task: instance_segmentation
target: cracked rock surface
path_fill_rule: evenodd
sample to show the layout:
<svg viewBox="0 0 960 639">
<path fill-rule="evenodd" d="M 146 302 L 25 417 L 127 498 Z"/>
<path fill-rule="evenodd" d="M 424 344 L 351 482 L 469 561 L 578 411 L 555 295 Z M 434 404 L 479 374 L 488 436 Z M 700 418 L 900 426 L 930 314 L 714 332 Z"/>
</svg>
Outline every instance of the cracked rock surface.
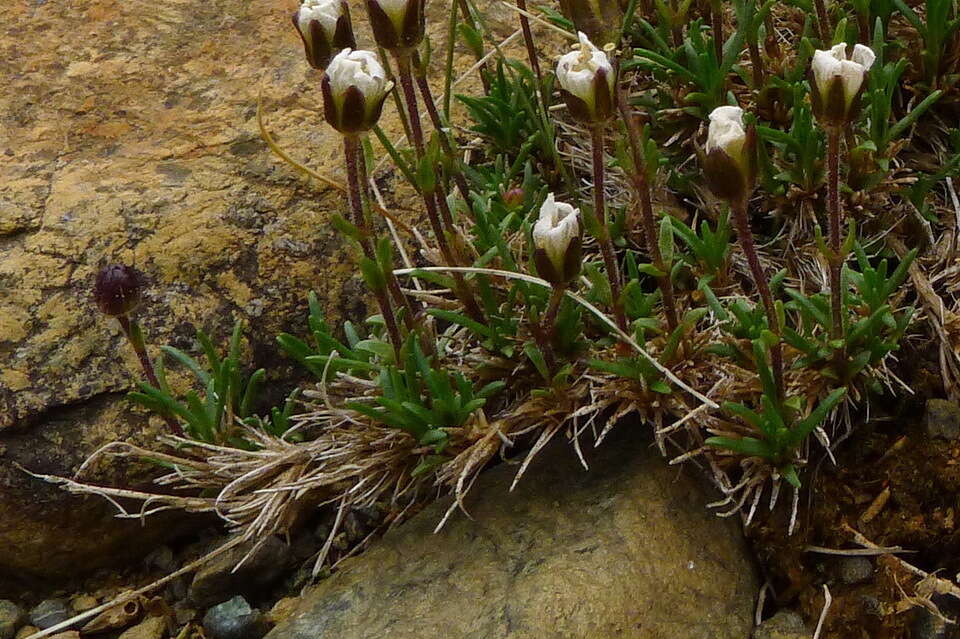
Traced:
<svg viewBox="0 0 960 639">
<path fill-rule="evenodd" d="M 24 582 L 62 580 L 128 554 L 148 552 L 155 529 L 115 522 L 103 500 L 74 498 L 22 474 L 16 463 L 36 472 L 70 476 L 90 453 L 113 440 L 151 442 L 163 430 L 163 422 L 134 408 L 122 397 L 140 376 L 137 364 L 115 321 L 99 316 L 91 298 L 92 281 L 101 265 L 118 261 L 137 265 L 151 282 L 139 314 L 155 357 L 162 343 L 194 351 L 194 326 L 202 327 L 222 344 L 236 318 L 247 322 L 248 352 L 255 366 L 267 365 L 275 402 L 297 381 L 293 366 L 278 355 L 273 337 L 282 331 L 304 334 L 307 291 L 315 289 L 331 323 L 364 317 L 365 294 L 350 251 L 328 222 L 334 213 L 343 212 L 344 199 L 338 191 L 311 183 L 275 159 L 260 139 L 256 124 L 257 99 L 262 93 L 267 124 L 279 143 L 300 161 L 342 183 L 340 138 L 320 121 L 318 74 L 306 65 L 298 36 L 289 24 L 290 1 L 168 0 L 158 3 L 127 3 L 114 0 L 16 0 L 0 4 L 0 201 L 0 595 L 18 592 Z M 135 486 L 147 479 L 143 467 L 102 462 L 93 467 L 86 480 Z M 400 128 L 389 108 L 384 125 L 394 138 Z M 433 30 L 446 29 L 442 16 L 432 15 Z M 174 375 L 170 383 L 184 389 L 188 379 Z M 360 41 L 371 42 L 362 27 Z"/>
</svg>

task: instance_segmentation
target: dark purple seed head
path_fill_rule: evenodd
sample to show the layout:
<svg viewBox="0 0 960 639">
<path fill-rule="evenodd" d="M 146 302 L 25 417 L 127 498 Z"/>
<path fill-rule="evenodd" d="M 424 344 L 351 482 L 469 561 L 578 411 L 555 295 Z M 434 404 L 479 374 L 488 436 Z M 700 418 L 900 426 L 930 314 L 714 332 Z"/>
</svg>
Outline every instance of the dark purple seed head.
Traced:
<svg viewBox="0 0 960 639">
<path fill-rule="evenodd" d="M 100 311 L 109 316 L 119 316 L 128 314 L 139 305 L 143 288 L 146 284 L 144 276 L 134 267 L 120 264 L 112 264 L 101 269 L 97 276 L 94 291 L 94 297 Z"/>
</svg>

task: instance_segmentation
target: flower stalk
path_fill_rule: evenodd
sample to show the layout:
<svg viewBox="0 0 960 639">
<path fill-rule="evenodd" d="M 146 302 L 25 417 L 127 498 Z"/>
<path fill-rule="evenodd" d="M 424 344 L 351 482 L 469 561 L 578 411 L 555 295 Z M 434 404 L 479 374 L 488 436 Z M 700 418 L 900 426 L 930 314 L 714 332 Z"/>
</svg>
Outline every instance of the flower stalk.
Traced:
<svg viewBox="0 0 960 639">
<path fill-rule="evenodd" d="M 359 164 L 362 160 L 359 139 L 356 135 L 344 135 L 344 150 L 346 161 L 350 199 L 354 225 L 360 230 L 360 246 L 365 258 L 377 265 L 378 262 L 369 227 L 366 220 L 361 191 L 361 181 Z M 399 362 L 403 341 L 388 292 L 389 285 L 371 285 L 382 314 L 387 331 Z M 383 269 L 385 282 L 392 277 L 392 269 Z"/>
<path fill-rule="evenodd" d="M 618 90 L 618 106 L 627 130 L 632 153 L 633 167 L 631 178 L 639 201 L 640 215 L 646 251 L 651 258 L 655 268 L 666 274 L 658 279 L 658 285 L 662 293 L 665 315 L 670 333 L 679 325 L 677 306 L 672 281 L 657 240 L 657 232 L 647 171 L 643 150 L 643 138 L 642 125 L 629 105 L 625 89 L 621 86 Z"/>
<path fill-rule="evenodd" d="M 757 147 L 756 128 L 752 125 L 745 129 L 743 123 L 743 110 L 734 106 L 720 106 L 711 113 L 706 149 L 701 161 L 707 184 L 717 197 L 728 202 L 732 210 L 737 238 L 747 260 L 756 289 L 761 298 L 770 331 L 779 339 L 771 348 L 771 355 L 774 378 L 780 399 L 784 397 L 785 390 L 783 377 L 782 330 L 779 313 L 773 299 L 768 280 L 761 265 L 748 217 L 748 202 L 756 183 L 757 167 Z"/>
<path fill-rule="evenodd" d="M 129 266 L 115 264 L 104 267 L 98 274 L 94 289 L 94 297 L 100 311 L 106 315 L 116 317 L 128 341 L 131 345 L 151 386 L 160 390 L 161 386 L 151 360 L 147 352 L 142 329 L 137 321 L 131 318 L 132 312 L 139 306 L 145 281 L 142 274 L 136 269 Z M 184 432 L 178 421 L 170 415 L 162 415 L 173 435 L 183 438 Z"/>
<path fill-rule="evenodd" d="M 618 326 L 623 332 L 628 332 L 628 326 L 622 298 L 622 289 L 618 264 L 612 240 L 610 236 L 605 207 L 604 129 L 602 125 L 596 125 L 591 131 L 593 176 L 594 190 L 594 209 L 597 225 L 597 238 L 601 251 L 610 284 L 614 316 Z"/>
</svg>

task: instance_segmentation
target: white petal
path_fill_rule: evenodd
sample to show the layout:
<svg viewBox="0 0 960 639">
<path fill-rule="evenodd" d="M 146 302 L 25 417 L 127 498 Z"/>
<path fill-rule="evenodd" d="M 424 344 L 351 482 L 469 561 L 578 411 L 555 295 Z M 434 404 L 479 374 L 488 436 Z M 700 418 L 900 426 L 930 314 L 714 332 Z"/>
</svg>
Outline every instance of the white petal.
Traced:
<svg viewBox="0 0 960 639">
<path fill-rule="evenodd" d="M 357 87 L 368 99 L 379 100 L 389 88 L 386 73 L 375 54 L 369 51 L 344 49 L 332 59 L 326 72 L 330 80 L 332 94 L 336 96 L 342 95 L 352 86 Z"/>
<path fill-rule="evenodd" d="M 844 90 L 844 94 L 847 101 L 852 100 L 861 87 L 865 78 L 866 71 L 865 67 L 855 62 L 849 61 L 843 61 L 841 64 L 840 74 L 842 79 Z"/>
<path fill-rule="evenodd" d="M 815 51 L 811 64 L 814 79 L 821 94 L 825 94 L 828 88 L 827 83 L 834 77 L 840 74 L 841 70 L 841 66 L 843 58 L 836 57 L 835 53 L 838 47 L 842 49 L 845 45 L 838 45 L 829 51 L 819 50 Z M 842 50 L 839 54 L 843 55 Z"/>
<path fill-rule="evenodd" d="M 314 20 L 318 21 L 331 40 L 341 13 L 342 5 L 340 0 L 306 0 L 301 6 L 298 12 L 298 24 L 301 32 L 305 38 L 310 39 L 309 28 L 310 22 Z"/>
<path fill-rule="evenodd" d="M 572 240 L 580 234 L 579 210 L 569 204 L 555 202 L 554 193 L 550 193 L 541 207 L 539 219 L 535 225 L 532 234 L 535 247 L 545 250 L 549 258 L 558 268 L 562 267 L 566 252 Z"/>
<path fill-rule="evenodd" d="M 402 22 L 408 8 L 409 0 L 376 0 L 379 5 L 395 24 Z"/>
<path fill-rule="evenodd" d="M 564 55 L 559 59 L 556 72 L 558 80 L 562 88 L 590 104 L 594 104 L 593 85 L 596 74 L 601 69 L 606 71 L 608 82 L 612 84 L 614 80 L 612 66 L 607 55 L 590 41 L 584 33 L 579 33 L 580 46 L 579 50 L 572 51 Z"/>
<path fill-rule="evenodd" d="M 865 70 L 869 70 L 876 60 L 876 56 L 872 49 L 864 45 L 858 43 L 854 47 L 853 53 L 851 57 L 852 61 L 863 66 Z"/>
<path fill-rule="evenodd" d="M 718 148 L 735 158 L 742 148 L 746 138 L 746 134 L 743 124 L 743 110 L 736 106 L 722 106 L 713 110 L 709 116 L 710 122 L 706 147 L 707 153 Z"/>
</svg>

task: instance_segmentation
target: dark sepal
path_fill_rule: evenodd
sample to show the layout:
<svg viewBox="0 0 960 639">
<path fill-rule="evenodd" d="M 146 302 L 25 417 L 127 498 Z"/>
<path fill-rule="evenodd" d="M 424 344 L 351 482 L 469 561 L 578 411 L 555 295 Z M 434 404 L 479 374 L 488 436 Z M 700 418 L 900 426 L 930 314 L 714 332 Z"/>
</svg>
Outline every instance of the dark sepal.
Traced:
<svg viewBox="0 0 960 639">
<path fill-rule="evenodd" d="M 863 81 L 858 91 L 854 96 L 847 110 L 846 124 L 849 125 L 857 121 L 862 111 L 862 96 L 868 87 L 869 81 L 869 74 L 865 73 Z"/>
<path fill-rule="evenodd" d="M 382 98 L 375 102 L 368 102 L 366 105 L 366 129 L 372 129 L 377 123 L 381 116 L 389 90 L 383 94 Z"/>
<path fill-rule="evenodd" d="M 823 119 L 824 123 L 836 126 L 843 126 L 848 120 L 848 111 L 844 88 L 842 79 L 837 75 L 829 82 L 827 93 L 824 97 L 824 101 L 823 106 L 824 110 Z"/>
<path fill-rule="evenodd" d="M 338 20 L 334 34 L 333 45 L 337 52 L 341 51 L 346 48 L 354 50 L 358 47 L 352 25 L 352 21 L 348 2 L 345 0 L 341 0 L 341 14 Z"/>
<path fill-rule="evenodd" d="M 810 90 L 811 105 L 814 117 L 818 120 L 822 120 L 824 112 L 823 99 L 814 75 L 811 68 L 807 70 L 807 79 Z"/>
<path fill-rule="evenodd" d="M 329 77 L 325 74 L 321 82 L 321 92 L 323 97 L 324 109 L 324 115 L 328 124 L 340 132 L 341 129 L 339 108 L 332 93 L 331 85 Z"/>
<path fill-rule="evenodd" d="M 730 202 L 741 202 L 749 195 L 742 169 L 735 160 L 724 151 L 716 148 L 708 152 L 700 152 L 700 159 L 705 179 L 709 188 L 718 198 Z"/>
<path fill-rule="evenodd" d="M 561 285 L 565 283 L 560 273 L 558 273 L 556 268 L 548 256 L 545 250 L 541 248 L 536 248 L 533 255 L 533 258 L 537 271 L 541 278 L 554 285 Z"/>
<path fill-rule="evenodd" d="M 363 93 L 355 86 L 351 86 L 345 91 L 340 114 L 341 133 L 357 133 L 365 131 L 371 127 L 368 124 L 366 99 Z"/>
<path fill-rule="evenodd" d="M 743 153 L 745 157 L 744 174 L 745 184 L 748 192 L 747 197 L 752 192 L 755 186 L 758 174 L 758 137 L 755 123 L 750 123 L 746 130 L 746 136 L 743 147 Z"/>
<path fill-rule="evenodd" d="M 404 47 L 412 49 L 417 47 L 423 39 L 425 32 L 425 0 L 408 0 L 407 7 L 402 28 L 402 33 L 400 39 Z"/>
<path fill-rule="evenodd" d="M 595 98 L 595 107 L 594 118 L 598 121 L 604 121 L 614 116 L 616 100 L 613 94 L 616 84 L 616 77 L 611 85 L 607 70 L 602 68 L 596 72 L 595 76 L 593 89 Z"/>
<path fill-rule="evenodd" d="M 561 96 L 565 102 L 572 116 L 581 122 L 590 123 L 594 122 L 593 114 L 586 102 L 561 87 L 560 92 Z"/>
<path fill-rule="evenodd" d="M 575 237 L 569 244 L 564 256 L 563 276 L 565 284 L 571 282 L 576 279 L 580 272 L 582 264 L 582 243 L 580 237 Z"/>
<path fill-rule="evenodd" d="M 309 24 L 311 46 L 308 46 L 306 51 L 308 61 L 313 68 L 322 70 L 326 68 L 334 55 L 334 51 L 325 31 L 318 20 L 312 20 Z"/>
<path fill-rule="evenodd" d="M 400 39 L 395 26 L 377 0 L 367 0 L 368 16 L 375 40 L 378 45 L 389 51 L 395 50 L 399 48 L 401 44 Z"/>
</svg>

